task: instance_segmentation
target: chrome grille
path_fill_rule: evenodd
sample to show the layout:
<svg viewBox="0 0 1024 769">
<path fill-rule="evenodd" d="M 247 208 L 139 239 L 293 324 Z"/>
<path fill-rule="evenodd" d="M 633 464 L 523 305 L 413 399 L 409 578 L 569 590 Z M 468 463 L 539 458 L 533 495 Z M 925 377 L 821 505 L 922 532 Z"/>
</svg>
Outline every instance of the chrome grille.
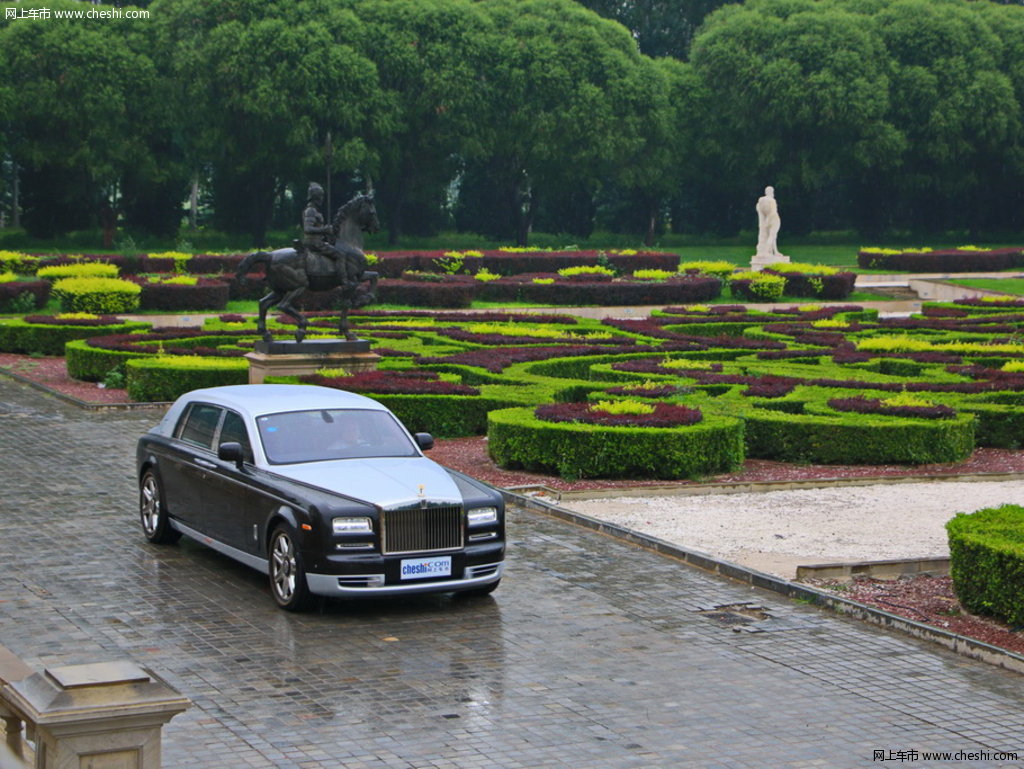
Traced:
<svg viewBox="0 0 1024 769">
<path fill-rule="evenodd" d="M 438 551 L 458 549 L 463 546 L 463 515 L 461 506 L 446 506 L 384 511 L 382 516 L 383 552 L 387 554 Z"/>
</svg>

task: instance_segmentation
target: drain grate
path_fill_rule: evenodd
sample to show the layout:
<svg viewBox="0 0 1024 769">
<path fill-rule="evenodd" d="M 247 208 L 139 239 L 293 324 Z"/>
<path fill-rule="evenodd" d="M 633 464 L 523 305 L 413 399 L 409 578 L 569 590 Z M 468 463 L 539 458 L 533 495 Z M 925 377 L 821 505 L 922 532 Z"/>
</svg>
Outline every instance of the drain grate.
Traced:
<svg viewBox="0 0 1024 769">
<path fill-rule="evenodd" d="M 710 609 L 698 610 L 696 613 L 709 619 L 724 627 L 729 627 L 737 632 L 763 621 L 773 619 L 764 607 L 748 603 L 738 603 L 716 606 Z"/>
</svg>

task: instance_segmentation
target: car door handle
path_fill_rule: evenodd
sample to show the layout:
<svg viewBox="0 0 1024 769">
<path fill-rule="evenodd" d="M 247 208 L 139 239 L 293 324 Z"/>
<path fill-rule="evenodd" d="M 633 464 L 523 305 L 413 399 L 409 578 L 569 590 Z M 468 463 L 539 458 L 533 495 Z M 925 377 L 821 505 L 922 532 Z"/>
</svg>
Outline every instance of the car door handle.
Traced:
<svg viewBox="0 0 1024 769">
<path fill-rule="evenodd" d="M 193 460 L 198 466 L 208 469 L 217 469 L 217 465 L 210 461 L 200 458 L 194 457 Z"/>
</svg>

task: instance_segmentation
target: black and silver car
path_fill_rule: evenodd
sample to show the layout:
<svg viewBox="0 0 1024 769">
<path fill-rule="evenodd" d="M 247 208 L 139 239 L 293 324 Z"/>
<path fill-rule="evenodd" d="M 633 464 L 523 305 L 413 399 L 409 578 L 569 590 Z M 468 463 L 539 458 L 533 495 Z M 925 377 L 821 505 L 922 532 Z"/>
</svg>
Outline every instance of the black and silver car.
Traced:
<svg viewBox="0 0 1024 769">
<path fill-rule="evenodd" d="M 141 521 L 146 538 L 153 543 L 173 543 L 183 534 L 269 575 L 271 591 L 279 606 L 290 611 L 308 607 L 313 596 L 372 597 L 434 592 L 490 593 L 498 586 L 504 568 L 505 513 L 502 495 L 485 484 L 433 462 L 422 454 L 434 444 L 429 433 L 410 434 L 389 410 L 370 398 L 325 387 L 265 384 L 218 387 L 193 391 L 179 398 L 157 426 L 142 436 L 136 449 Z"/>
</svg>

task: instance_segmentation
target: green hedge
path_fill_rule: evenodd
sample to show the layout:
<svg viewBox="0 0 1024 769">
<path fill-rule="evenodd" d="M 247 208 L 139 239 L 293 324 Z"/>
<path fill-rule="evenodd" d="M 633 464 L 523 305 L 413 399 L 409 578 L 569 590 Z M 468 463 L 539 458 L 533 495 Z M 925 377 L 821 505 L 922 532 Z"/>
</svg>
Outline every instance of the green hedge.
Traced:
<svg viewBox="0 0 1024 769">
<path fill-rule="evenodd" d="M 746 450 L 749 457 L 791 462 L 807 462 L 825 464 L 913 464 L 944 463 L 960 461 L 970 456 L 974 447 L 974 416 L 969 414 L 959 414 L 953 419 L 932 420 L 882 417 L 856 414 L 837 416 L 790 414 L 778 410 L 750 409 L 744 411 Z"/>
<path fill-rule="evenodd" d="M 65 343 L 65 362 L 68 373 L 71 378 L 85 381 L 102 381 L 111 370 L 119 366 L 123 366 L 127 361 L 154 357 L 153 353 L 138 353 L 122 351 L 108 350 L 91 347 L 86 339 L 79 339 Z"/>
<path fill-rule="evenodd" d="M 976 417 L 975 432 L 976 445 L 990 448 L 1019 449 L 1024 445 L 1024 408 L 992 403 L 983 404 L 967 402 L 957 406 L 958 411 L 971 414 Z"/>
<path fill-rule="evenodd" d="M 195 389 L 225 385 L 247 384 L 249 376 L 249 362 L 243 358 L 204 358 L 189 356 L 169 356 L 165 357 L 138 358 L 126 362 L 127 391 L 130 398 L 136 401 L 171 401 L 183 394 Z"/>
<path fill-rule="evenodd" d="M 54 324 L 28 323 L 19 318 L 0 320 L 0 351 L 23 354 L 37 354 L 62 357 L 65 353 L 65 344 L 69 341 L 113 334 L 124 334 L 139 330 L 149 330 L 150 324 L 139 322 L 129 322 L 99 326 L 95 325 L 79 326 L 64 324 Z"/>
<path fill-rule="evenodd" d="M 544 422 L 534 416 L 532 407 L 496 410 L 489 415 L 487 435 L 490 455 L 499 466 L 547 472 L 553 471 L 565 478 L 602 477 L 657 478 L 664 479 L 695 478 L 732 471 L 740 467 L 744 458 L 742 422 L 734 418 L 708 415 L 697 425 L 675 428 L 639 428 Z"/>
<path fill-rule="evenodd" d="M 59 300 L 62 312 L 86 312 L 100 314 L 112 314 L 136 311 L 139 306 L 141 287 L 137 284 L 130 281 L 114 278 L 88 277 L 74 277 L 59 280 L 54 283 L 51 294 Z"/>
<path fill-rule="evenodd" d="M 951 574 L 955 592 L 962 606 L 969 612 L 993 615 L 1012 626 L 1024 625 L 1024 507 L 1008 504 L 1000 507 L 983 509 L 971 514 L 960 513 L 946 524 L 950 551 Z"/>
</svg>

